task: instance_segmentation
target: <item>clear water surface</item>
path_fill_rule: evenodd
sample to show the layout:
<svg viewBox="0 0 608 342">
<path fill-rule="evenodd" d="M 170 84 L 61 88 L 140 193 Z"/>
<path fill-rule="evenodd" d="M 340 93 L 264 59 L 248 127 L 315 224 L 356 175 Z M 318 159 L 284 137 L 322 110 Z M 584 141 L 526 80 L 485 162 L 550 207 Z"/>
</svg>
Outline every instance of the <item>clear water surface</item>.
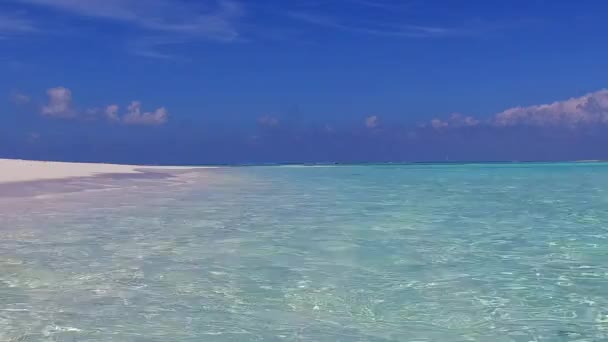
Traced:
<svg viewBox="0 0 608 342">
<path fill-rule="evenodd" d="M 608 164 L 499 164 L 493 165 L 411 165 L 312 167 L 251 167 L 201 171 L 164 181 L 151 179 L 84 192 L 4 199 L 0 219 L 0 341 L 522 341 L 608 341 Z"/>
</svg>

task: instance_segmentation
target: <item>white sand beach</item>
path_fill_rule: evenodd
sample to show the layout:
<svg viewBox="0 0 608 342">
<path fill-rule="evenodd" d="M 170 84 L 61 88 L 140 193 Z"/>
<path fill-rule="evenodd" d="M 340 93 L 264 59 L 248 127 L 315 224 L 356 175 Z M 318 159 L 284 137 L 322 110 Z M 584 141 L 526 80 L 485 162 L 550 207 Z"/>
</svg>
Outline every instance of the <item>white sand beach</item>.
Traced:
<svg viewBox="0 0 608 342">
<path fill-rule="evenodd" d="M 106 174 L 135 174 L 147 170 L 179 170 L 199 168 L 205 167 L 180 167 L 125 165 L 94 163 L 81 163 L 25 160 L 9 159 L 0 159 L 0 184 L 5 183 L 23 182 L 32 181 L 45 180 L 64 179 L 78 177 L 89 177 Z"/>
</svg>

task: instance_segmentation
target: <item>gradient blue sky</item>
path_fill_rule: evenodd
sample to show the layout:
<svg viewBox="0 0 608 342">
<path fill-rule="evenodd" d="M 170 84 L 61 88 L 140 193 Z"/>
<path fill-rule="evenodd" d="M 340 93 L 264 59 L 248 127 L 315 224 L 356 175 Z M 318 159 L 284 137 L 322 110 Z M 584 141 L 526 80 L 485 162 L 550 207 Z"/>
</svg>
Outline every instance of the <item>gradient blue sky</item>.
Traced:
<svg viewBox="0 0 608 342">
<path fill-rule="evenodd" d="M 539 160 L 608 158 L 608 92 L 604 91 L 608 74 L 608 48 L 605 44 L 607 1 L 549 1 L 327 0 L 323 1 L 165 0 L 3 0 L 0 5 L 0 98 L 0 157 L 147 163 L 223 163 L 341 161 Z"/>
</svg>

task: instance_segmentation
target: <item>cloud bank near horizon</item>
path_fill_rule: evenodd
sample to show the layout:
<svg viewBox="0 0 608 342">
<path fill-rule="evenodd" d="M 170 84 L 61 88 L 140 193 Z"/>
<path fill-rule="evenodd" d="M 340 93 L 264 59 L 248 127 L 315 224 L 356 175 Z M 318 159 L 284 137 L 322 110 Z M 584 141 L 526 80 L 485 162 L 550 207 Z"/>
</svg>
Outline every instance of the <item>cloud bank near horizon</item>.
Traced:
<svg viewBox="0 0 608 342">
<path fill-rule="evenodd" d="M 450 128 L 468 127 L 482 125 L 500 127 L 510 127 L 523 126 L 543 128 L 574 128 L 595 125 L 603 125 L 608 124 L 608 89 L 602 89 L 585 95 L 545 104 L 513 107 L 496 114 L 490 118 L 485 120 L 456 113 L 451 115 L 448 119 L 434 118 L 429 125 L 438 130 Z"/>
<path fill-rule="evenodd" d="M 582 96 L 545 104 L 512 107 L 486 118 L 454 113 L 446 118 L 435 118 L 416 127 L 410 127 L 408 136 L 412 137 L 417 129 L 430 129 L 441 132 L 454 129 L 491 127 L 499 129 L 526 127 L 543 129 L 562 128 L 571 129 L 584 128 L 602 125 L 608 125 L 608 89 L 602 89 Z M 72 92 L 69 88 L 58 86 L 46 90 L 47 100 L 45 104 L 41 106 L 40 113 L 44 117 L 67 120 L 99 120 L 126 125 L 159 126 L 169 122 L 169 113 L 166 107 L 162 106 L 150 111 L 145 111 L 142 107 L 142 103 L 135 100 L 122 108 L 117 104 L 79 109 L 74 104 Z M 9 96 L 10 101 L 16 106 L 29 106 L 34 102 L 29 94 L 18 92 L 12 92 Z M 262 115 L 257 118 L 257 122 L 260 127 L 280 127 L 280 121 L 276 116 Z M 364 127 L 368 129 L 376 129 L 380 127 L 381 116 L 373 115 L 365 118 Z M 320 130 L 326 133 L 335 133 L 341 127 L 320 122 Z M 382 129 L 386 132 L 391 131 L 391 125 L 383 125 Z M 333 128 L 327 131 L 328 126 Z M 280 129 L 290 129 L 284 127 Z"/>
<path fill-rule="evenodd" d="M 608 125 L 608 89 L 603 89 L 581 96 L 545 104 L 512 107 L 486 118 L 471 116 L 455 112 L 446 118 L 435 118 L 418 126 L 418 129 L 431 129 L 437 131 L 443 131 L 464 128 L 484 127 L 505 128 L 528 127 L 545 129 L 558 128 L 575 129 L 603 125 Z M 95 107 L 83 109 L 78 109 L 74 104 L 72 92 L 69 88 L 59 86 L 47 89 L 47 101 L 41 108 L 40 112 L 42 116 L 56 119 L 73 120 L 79 119 L 92 120 L 102 119 L 108 122 L 129 125 L 139 125 L 158 126 L 167 123 L 169 119 L 169 111 L 163 106 L 151 111 L 142 110 L 142 102 L 134 100 L 123 109 L 117 104 L 111 104 L 101 108 Z M 30 95 L 19 92 L 12 92 L 9 96 L 10 101 L 17 106 L 30 105 L 33 101 Z M 276 116 L 264 115 L 257 118 L 258 125 L 262 127 L 280 127 L 280 122 Z M 365 118 L 364 127 L 368 129 L 375 129 L 380 126 L 381 116 L 373 115 Z M 331 124 L 332 130 L 321 129 L 324 133 L 333 132 L 340 128 Z M 383 128 L 390 131 L 391 127 L 384 124 Z M 320 123 L 322 127 L 328 127 L 328 123 Z M 409 131 L 417 129 L 411 127 Z"/>
</svg>

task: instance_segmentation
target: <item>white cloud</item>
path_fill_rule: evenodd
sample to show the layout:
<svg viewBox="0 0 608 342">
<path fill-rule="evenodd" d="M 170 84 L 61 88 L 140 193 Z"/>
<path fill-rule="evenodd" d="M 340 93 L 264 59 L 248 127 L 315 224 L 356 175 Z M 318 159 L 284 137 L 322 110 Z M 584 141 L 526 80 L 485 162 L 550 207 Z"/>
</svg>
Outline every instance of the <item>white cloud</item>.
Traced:
<svg viewBox="0 0 608 342">
<path fill-rule="evenodd" d="M 118 105 L 114 104 L 109 105 L 102 109 L 95 107 L 82 110 L 76 110 L 73 105 L 71 89 L 63 87 L 57 87 L 46 90 L 49 99 L 47 105 L 43 106 L 41 112 L 42 115 L 55 118 L 70 119 L 93 120 L 103 119 L 110 122 L 121 123 L 127 125 L 149 125 L 149 126 L 165 124 L 168 120 L 169 113 L 165 107 L 160 107 L 151 112 L 142 112 L 140 101 L 134 101 L 128 106 L 126 114 L 120 115 Z"/>
<path fill-rule="evenodd" d="M 122 122 L 129 125 L 160 125 L 166 123 L 168 119 L 168 112 L 165 107 L 161 107 L 152 112 L 141 112 L 141 103 L 138 101 L 133 101 L 128 107 L 127 113 L 122 117 Z"/>
<path fill-rule="evenodd" d="M 70 90 L 64 87 L 58 87 L 54 88 L 47 89 L 48 103 L 42 109 L 42 114 L 46 116 L 64 118 L 68 118 L 75 117 L 77 113 L 73 110 L 72 105 L 72 94 Z"/>
<path fill-rule="evenodd" d="M 278 118 L 268 115 L 264 115 L 266 116 L 259 117 L 258 120 L 257 120 L 260 125 L 264 126 L 273 127 L 278 126 L 280 122 Z"/>
<path fill-rule="evenodd" d="M 575 98 L 571 98 L 563 101 L 558 101 L 548 104 L 544 104 L 525 107 L 516 107 L 508 109 L 496 115 L 493 120 L 493 124 L 500 126 L 513 126 L 518 125 L 541 126 L 574 126 L 584 124 L 589 124 L 608 123 L 608 89 L 604 89 Z"/>
<path fill-rule="evenodd" d="M 118 115 L 119 107 L 118 105 L 114 104 L 107 106 L 105 111 L 104 113 L 106 117 L 106 119 L 113 122 L 117 122 L 121 120 L 120 119 Z"/>
<path fill-rule="evenodd" d="M 448 127 L 449 125 L 447 122 L 439 119 L 434 119 L 432 120 L 431 121 L 431 126 L 435 129 L 442 129 Z"/>
<path fill-rule="evenodd" d="M 507 109 L 486 120 L 481 120 L 470 116 L 466 116 L 457 113 L 453 114 L 446 120 L 438 119 L 434 119 L 430 122 L 430 126 L 436 129 L 467 127 L 481 125 L 487 125 L 499 127 L 529 126 L 544 127 L 574 127 L 587 125 L 608 124 L 608 89 L 604 89 L 584 95 L 547 104 L 534 105 L 525 107 L 520 106 Z"/>
<path fill-rule="evenodd" d="M 452 28 L 432 26 L 416 25 L 404 25 L 401 20 L 392 22 L 387 20 L 379 21 L 372 21 L 360 18 L 350 18 L 347 16 L 332 16 L 319 12 L 295 11 L 286 12 L 287 17 L 307 24 L 335 30 L 363 34 L 401 38 L 426 38 L 450 36 L 466 36 L 474 34 L 475 30 L 460 28 Z"/>
<path fill-rule="evenodd" d="M 379 120 L 378 116 L 374 115 L 375 116 L 370 116 L 365 119 L 365 126 L 370 129 L 376 128 L 379 124 Z"/>
<path fill-rule="evenodd" d="M 465 116 L 459 113 L 453 113 L 447 120 L 435 119 L 431 120 L 430 126 L 435 129 L 455 128 L 477 126 L 482 122 L 474 117 L 469 116 Z"/>
<path fill-rule="evenodd" d="M 459 113 L 453 113 L 450 118 L 450 125 L 454 127 L 466 127 L 475 126 L 479 124 L 480 124 L 480 120 L 477 119 L 471 116 L 465 116 Z"/>
<path fill-rule="evenodd" d="M 32 144 L 38 142 L 41 136 L 39 133 L 35 132 L 31 132 L 27 135 L 26 139 L 28 143 Z"/>
<path fill-rule="evenodd" d="M 18 92 L 12 92 L 10 96 L 10 100 L 16 105 L 20 106 L 29 104 L 31 101 L 31 97 L 26 94 Z"/>
<path fill-rule="evenodd" d="M 15 34 L 32 33 L 38 31 L 32 22 L 19 16 L 15 15 L 11 15 L 3 13 L 0 13 L 0 34 Z"/>
<path fill-rule="evenodd" d="M 225 41 L 235 39 L 238 35 L 234 22 L 244 13 L 238 3 L 228 0 L 207 0 L 191 2 L 185 1 L 157 0 L 17 0 L 21 2 L 49 7 L 76 15 L 119 21 L 132 24 L 146 30 L 162 32 L 172 32 Z"/>
</svg>

